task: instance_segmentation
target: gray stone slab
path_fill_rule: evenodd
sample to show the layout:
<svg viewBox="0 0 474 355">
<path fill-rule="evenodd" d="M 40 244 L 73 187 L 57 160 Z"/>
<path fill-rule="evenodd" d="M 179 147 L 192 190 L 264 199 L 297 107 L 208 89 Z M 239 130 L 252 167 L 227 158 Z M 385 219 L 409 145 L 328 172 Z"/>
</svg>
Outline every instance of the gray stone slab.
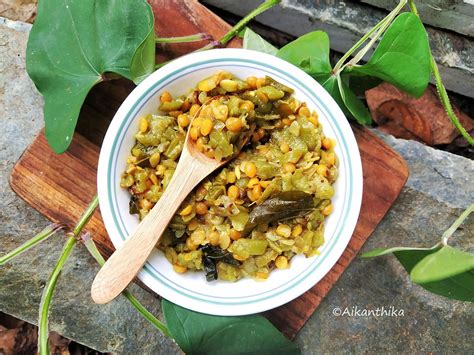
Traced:
<svg viewBox="0 0 474 355">
<path fill-rule="evenodd" d="M 280 6 L 276 6 L 258 17 L 257 21 L 266 25 L 295 36 L 299 36 L 310 31 L 319 30 L 326 31 L 329 35 L 332 49 L 338 52 L 344 53 L 363 35 L 387 14 L 387 11 L 353 1 L 320 0 L 316 2 L 312 0 L 283 0 Z M 474 44 L 472 39 L 444 30 L 428 27 L 431 49 L 436 60 L 440 65 L 440 71 L 446 87 L 452 91 L 470 97 L 474 97 Z M 259 4 L 259 0 L 234 1 L 230 0 L 204 0 L 203 2 L 241 16 L 245 15 Z"/>
<path fill-rule="evenodd" d="M 474 347 L 471 339 L 473 312 L 472 305 L 449 300 L 433 295 L 410 283 L 401 266 L 392 256 L 370 260 L 355 259 L 297 337 L 297 342 L 305 354 L 351 352 L 371 353 L 387 351 L 409 353 L 429 352 L 446 353 L 473 353 Z M 432 245 L 459 214 L 473 199 L 473 161 L 432 149 L 415 142 L 395 139 L 381 134 L 384 140 L 400 152 L 410 165 L 410 178 L 401 195 L 364 247 L 363 252 L 378 247 L 401 245 Z M 47 220 L 17 197 L 11 190 L 7 181 L 14 163 L 42 126 L 42 101 L 25 72 L 24 55 L 29 26 L 2 20 L 0 24 L 0 105 L 2 134 L 0 140 L 0 254 L 7 252 L 25 241 L 48 224 Z M 158 333 L 122 298 L 106 306 L 93 305 L 89 295 L 90 283 L 98 268 L 83 247 L 76 247 L 61 276 L 52 306 L 51 328 L 68 337 L 98 350 L 119 353 L 178 353 L 177 347 Z M 38 306 L 42 289 L 63 245 L 64 236 L 56 236 L 0 269 L 0 310 L 36 324 Z M 392 306 L 405 312 L 403 317 L 335 317 L 332 312 L 337 307 L 351 309 L 356 306 L 360 309 Z M 466 249 L 473 245 L 474 221 L 472 216 L 453 238 L 452 243 Z M 132 290 L 151 311 L 161 317 L 157 298 L 136 287 Z"/>
<path fill-rule="evenodd" d="M 474 316 L 474 309 L 470 303 L 450 300 L 430 293 L 410 282 L 409 277 L 394 256 L 388 256 L 369 260 L 357 258 L 353 261 L 297 337 L 297 343 L 305 354 L 328 353 L 453 353 L 474 353 L 471 324 Z M 474 161 L 427 147 L 417 142 L 402 140 L 378 133 L 383 139 L 404 157 L 410 167 L 410 176 L 400 196 L 360 252 L 365 252 L 376 248 L 394 246 L 431 246 L 438 242 L 441 235 L 470 203 L 474 203 Z M 474 245 L 474 214 L 451 239 L 450 244 L 471 252 Z M 403 316 L 335 316 L 333 312 L 346 309 L 353 313 L 358 309 L 375 310 L 382 307 L 389 311 L 392 306 L 398 311 L 403 310 Z"/>
<path fill-rule="evenodd" d="M 418 192 L 429 196 L 454 208 L 465 209 L 470 203 L 474 203 L 474 161 L 436 149 L 414 141 L 394 138 L 392 135 L 386 135 L 375 129 L 372 131 L 377 134 L 388 144 L 402 155 L 409 165 L 410 171 L 410 175 L 407 182 L 406 187 Z"/>
<path fill-rule="evenodd" d="M 450 30 L 469 36 L 474 37 L 474 3 L 463 0 L 430 0 L 426 1 L 417 1 L 416 5 L 423 22 L 432 26 Z M 400 1 L 394 0 L 362 0 L 361 2 L 389 10 L 393 9 Z"/>
<path fill-rule="evenodd" d="M 465 302 L 454 301 L 431 294 L 420 287 L 410 282 L 408 276 L 394 256 L 366 260 L 357 258 L 353 261 L 297 337 L 297 342 L 305 354 L 329 353 L 356 353 L 379 354 L 391 353 L 414 354 L 429 353 L 452 354 L 468 354 L 474 352 L 474 345 L 472 341 L 472 323 L 474 315 L 472 304 Z M 380 247 L 404 245 L 430 246 L 436 243 L 440 234 L 459 216 L 460 210 L 451 208 L 434 198 L 416 191 L 408 187 L 403 192 L 395 204 L 361 250 L 365 252 Z M 398 310 L 403 310 L 403 316 L 336 316 L 332 313 L 336 309 L 353 311 L 356 307 L 361 310 L 375 310 L 382 307 L 389 310 L 392 306 Z M 464 240 L 464 244 L 473 243 L 474 220 L 472 216 L 463 227 L 463 231 L 456 234 L 455 240 Z"/>
<path fill-rule="evenodd" d="M 0 125 L 1 129 L 0 142 L 0 256 L 13 249 L 51 223 L 21 200 L 9 187 L 8 180 L 12 167 L 24 150 L 43 126 L 42 115 L 42 99 L 25 72 L 25 51 L 30 25 L 0 19 Z M 51 329 L 69 338 L 101 351 L 126 354 L 135 353 L 139 348 L 140 354 L 179 353 L 178 348 L 168 339 L 163 336 L 138 314 L 125 298 L 120 298 L 105 306 L 93 305 L 89 292 L 92 279 L 99 269 L 84 247 L 77 245 L 68 261 L 59 279 L 51 310 Z M 43 288 L 64 244 L 65 236 L 61 234 L 53 237 L 4 266 L 0 267 L 0 310 L 32 323 L 37 324 L 38 308 Z M 156 297 L 137 287 L 133 287 L 133 292 L 151 312 L 161 317 L 159 302 Z"/>
</svg>

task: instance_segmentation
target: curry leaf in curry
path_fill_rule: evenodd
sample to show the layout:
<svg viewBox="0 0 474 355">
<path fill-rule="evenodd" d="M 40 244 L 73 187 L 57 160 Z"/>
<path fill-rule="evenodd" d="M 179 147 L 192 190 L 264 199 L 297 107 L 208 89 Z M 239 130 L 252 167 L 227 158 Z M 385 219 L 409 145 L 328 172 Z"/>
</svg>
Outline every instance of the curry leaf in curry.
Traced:
<svg viewBox="0 0 474 355">
<path fill-rule="evenodd" d="M 286 338 L 263 316 L 255 315 L 231 317 L 225 317 L 203 314 L 185 309 L 163 299 L 162 308 L 169 331 L 182 350 L 188 355 L 197 354 L 206 354 L 211 355 L 230 354 L 301 354 L 295 345 Z"/>
<path fill-rule="evenodd" d="M 71 141 L 81 107 L 88 93 L 93 86 L 104 80 L 106 73 L 112 72 L 129 79 L 131 78 L 130 65 L 135 51 L 150 33 L 150 26 L 153 27 L 153 15 L 150 7 L 145 0 L 132 1 L 120 0 L 101 1 L 97 0 L 66 1 L 62 0 L 48 0 L 38 2 L 38 14 L 28 40 L 26 63 L 28 73 L 45 100 L 44 114 L 47 141 L 57 153 L 65 152 Z"/>
<path fill-rule="evenodd" d="M 279 193 L 269 198 L 252 210 L 249 215 L 249 222 L 251 225 L 266 224 L 277 221 L 304 216 L 310 212 L 315 208 L 312 195 L 301 191 L 288 191 Z"/>
<path fill-rule="evenodd" d="M 206 274 L 206 281 L 215 281 L 218 277 L 217 267 L 216 263 L 219 261 L 225 262 L 225 263 L 238 266 L 240 263 L 235 259 L 231 253 L 222 249 L 218 247 L 213 246 L 208 243 L 200 248 L 203 253 L 203 260 L 204 270 Z"/>
</svg>

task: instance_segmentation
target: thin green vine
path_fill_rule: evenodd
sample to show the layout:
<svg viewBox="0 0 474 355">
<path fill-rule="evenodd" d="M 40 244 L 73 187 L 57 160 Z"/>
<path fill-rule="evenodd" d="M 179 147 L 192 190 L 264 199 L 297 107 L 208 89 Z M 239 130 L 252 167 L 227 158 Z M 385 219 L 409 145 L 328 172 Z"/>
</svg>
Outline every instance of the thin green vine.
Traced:
<svg viewBox="0 0 474 355">
<path fill-rule="evenodd" d="M 468 143 L 472 146 L 474 146 L 474 138 L 470 136 L 466 129 L 462 125 L 453 110 L 451 103 L 444 85 L 441 78 L 438 68 L 438 66 L 431 53 L 431 60 L 430 62 L 431 66 L 431 70 L 435 79 L 435 82 L 439 98 L 446 112 L 452 123 L 458 130 Z"/>
<path fill-rule="evenodd" d="M 59 275 L 75 244 L 77 243 L 79 235 L 84 227 L 90 219 L 98 205 L 98 198 L 96 195 L 79 220 L 72 233 L 68 233 L 68 238 L 59 258 L 59 259 L 54 268 L 43 291 L 39 309 L 39 315 L 38 326 L 39 330 L 38 339 L 38 350 L 40 355 L 49 355 L 50 353 L 48 344 L 49 326 L 48 328 L 49 318 L 49 310 L 54 291 Z"/>
<path fill-rule="evenodd" d="M 260 14 L 264 12 L 280 2 L 282 0 L 266 0 L 266 1 L 253 10 L 243 18 L 234 26 L 232 28 L 229 32 L 222 37 L 219 41 L 221 45 L 225 45 L 236 35 L 254 18 Z"/>
<path fill-rule="evenodd" d="M 269 9 L 275 5 L 281 2 L 281 0 L 267 0 L 248 14 L 243 18 L 226 33 L 220 40 L 212 42 L 194 51 L 197 52 L 211 49 L 226 45 L 229 41 L 235 37 L 252 19 Z M 155 69 L 158 69 L 165 65 L 171 61 L 166 61 L 155 65 Z"/>
<path fill-rule="evenodd" d="M 355 43 L 339 60 L 336 64 L 333 69 L 334 74 L 338 74 L 342 69 L 342 67 L 344 63 L 362 44 L 366 42 L 369 37 L 382 26 L 384 22 L 388 19 L 388 15 L 378 23 L 368 32 Z"/>
<path fill-rule="evenodd" d="M 474 146 L 474 138 L 470 136 L 466 129 L 462 125 L 453 110 L 451 103 L 439 72 L 438 66 L 431 52 L 430 54 L 430 64 L 432 73 L 434 77 L 438 95 L 441 102 L 446 112 L 452 123 L 460 133 L 471 146 Z M 408 4 L 412 13 L 419 16 L 414 0 L 408 0 Z"/>
<path fill-rule="evenodd" d="M 378 23 L 358 41 L 346 52 L 336 64 L 333 71 L 336 75 L 342 71 L 345 67 L 357 64 L 378 39 L 385 31 L 389 26 L 393 20 L 403 7 L 406 3 L 407 0 L 401 0 L 397 7 L 393 10 L 383 19 Z M 378 32 L 371 39 L 369 43 L 360 50 L 357 54 L 352 60 L 345 64 L 344 63 L 361 45 L 367 41 L 371 35 L 376 32 Z"/>
<path fill-rule="evenodd" d="M 68 239 L 62 251 L 59 259 L 52 273 L 49 278 L 42 295 L 39 312 L 39 325 L 38 348 L 40 354 L 49 354 L 48 341 L 48 336 L 49 310 L 55 287 L 61 271 L 80 235 L 80 239 L 93 258 L 102 266 L 106 262 L 98 250 L 89 233 L 82 233 L 83 229 L 90 219 L 98 205 L 98 198 L 94 197 L 72 232 L 68 234 Z M 14 250 L 0 258 L 0 265 L 12 260 L 15 257 L 35 246 L 53 235 L 64 227 L 58 224 L 52 224 L 32 238 Z M 141 315 L 166 336 L 171 338 L 169 331 L 165 324 L 159 320 L 141 304 L 137 298 L 127 290 L 121 293 Z"/>
<path fill-rule="evenodd" d="M 165 324 L 159 320 L 140 303 L 136 297 L 131 294 L 128 290 L 123 290 L 122 294 L 142 315 L 146 319 L 155 327 L 160 331 L 166 336 L 171 338 L 169 331 Z M 81 239 L 89 252 L 92 255 L 101 268 L 105 263 L 104 259 L 98 250 L 89 233 L 87 233 L 82 235 Z"/>
<path fill-rule="evenodd" d="M 413 0 L 408 0 L 408 4 L 411 11 L 413 13 L 417 16 L 419 16 L 418 10 L 417 9 L 415 5 Z"/>
<path fill-rule="evenodd" d="M 377 32 L 365 47 L 360 50 L 345 66 L 351 66 L 356 65 L 373 46 L 378 39 L 388 28 L 398 14 L 408 1 L 406 0 L 401 0 L 395 9 L 391 11 L 387 17 L 383 20 L 383 24 Z"/>
<path fill-rule="evenodd" d="M 470 213 L 474 212 L 474 204 L 473 202 L 456 220 L 443 234 L 441 239 L 441 243 L 445 246 L 449 245 L 447 244 L 449 239 L 464 221 L 470 214 Z"/>
<path fill-rule="evenodd" d="M 56 284 L 62 268 L 64 265 L 77 241 L 74 235 L 71 234 L 68 238 L 58 261 L 53 270 L 43 291 L 39 309 L 39 315 L 38 326 L 39 330 L 38 337 L 38 350 L 40 355 L 49 355 L 50 353 L 48 343 L 48 337 L 49 333 L 48 329 L 49 317 L 49 309 Z"/>
<path fill-rule="evenodd" d="M 186 43 L 195 42 L 212 39 L 212 37 L 205 33 L 199 33 L 193 35 L 174 37 L 165 37 L 167 38 L 160 37 L 156 37 L 155 40 L 156 43 Z"/>
<path fill-rule="evenodd" d="M 92 200 L 76 225 L 73 231 L 73 235 L 78 239 L 79 235 L 84 227 L 89 221 L 92 218 L 93 214 L 98 206 L 99 202 L 98 197 L 94 196 L 93 200 Z"/>
<path fill-rule="evenodd" d="M 140 303 L 136 297 L 131 294 L 129 290 L 123 290 L 122 294 L 142 315 L 146 319 L 167 337 L 173 339 L 168 329 L 165 324 L 160 321 Z"/>
<path fill-rule="evenodd" d="M 45 240 L 63 228 L 60 224 L 52 224 L 44 229 L 39 233 L 32 238 L 21 245 L 7 254 L 0 258 L 0 266 L 6 263 L 15 257 L 26 251 L 32 247 Z"/>
</svg>

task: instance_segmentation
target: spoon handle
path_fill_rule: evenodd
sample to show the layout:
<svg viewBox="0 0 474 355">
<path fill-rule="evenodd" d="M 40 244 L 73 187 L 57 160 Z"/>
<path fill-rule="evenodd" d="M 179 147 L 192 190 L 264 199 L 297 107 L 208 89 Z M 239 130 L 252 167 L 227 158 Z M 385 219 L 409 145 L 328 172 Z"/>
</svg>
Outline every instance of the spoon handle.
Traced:
<svg viewBox="0 0 474 355">
<path fill-rule="evenodd" d="M 173 177 L 164 193 L 160 199 L 125 242 L 118 248 L 96 275 L 91 290 L 91 295 L 95 303 L 103 304 L 112 300 L 122 292 L 140 270 L 167 227 L 170 221 L 185 198 L 200 181 L 215 169 L 192 157 L 186 148 L 184 149 Z"/>
</svg>

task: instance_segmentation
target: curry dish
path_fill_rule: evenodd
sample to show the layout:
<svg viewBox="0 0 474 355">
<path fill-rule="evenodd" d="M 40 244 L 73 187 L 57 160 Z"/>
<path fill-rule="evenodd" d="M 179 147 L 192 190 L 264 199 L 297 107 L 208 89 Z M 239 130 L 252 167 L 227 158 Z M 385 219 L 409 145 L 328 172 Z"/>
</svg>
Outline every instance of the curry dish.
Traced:
<svg viewBox="0 0 474 355">
<path fill-rule="evenodd" d="M 293 97 L 293 90 L 269 77 L 240 79 L 227 72 L 219 72 L 199 82 L 188 94 L 174 98 L 167 91 L 161 94 L 157 113 L 140 118 L 135 144 L 127 161 L 127 167 L 121 178 L 120 185 L 131 193 L 130 211 L 142 220 L 162 195 L 174 173 L 188 130 L 198 149 L 211 158 L 219 160 L 238 155 L 226 165 L 201 183 L 186 199 L 172 220 L 159 245 L 176 272 L 183 273 L 192 270 L 204 271 L 208 282 L 217 279 L 235 281 L 245 277 L 265 280 L 273 269 L 289 269 L 291 260 L 297 253 L 310 257 L 318 254 L 318 250 L 324 243 L 324 220 L 332 211 L 331 199 L 334 193 L 333 185 L 338 175 L 338 160 L 334 151 L 335 141 L 325 136 L 317 113 Z M 236 149 L 244 131 L 250 133 L 247 142 L 238 154 Z"/>
</svg>

